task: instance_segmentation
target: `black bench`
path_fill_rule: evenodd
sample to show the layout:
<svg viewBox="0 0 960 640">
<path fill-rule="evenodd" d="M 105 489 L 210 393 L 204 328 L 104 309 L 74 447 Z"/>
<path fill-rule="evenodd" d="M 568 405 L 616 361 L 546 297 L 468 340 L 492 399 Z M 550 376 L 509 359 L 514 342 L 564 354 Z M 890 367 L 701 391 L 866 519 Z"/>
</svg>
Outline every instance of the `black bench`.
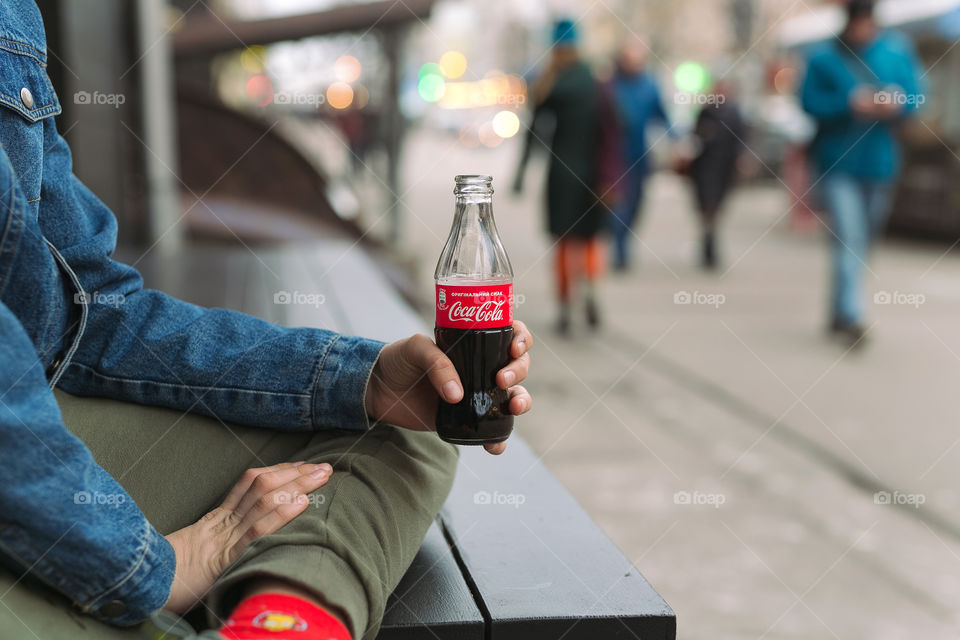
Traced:
<svg viewBox="0 0 960 640">
<path fill-rule="evenodd" d="M 378 639 L 495 640 L 531 639 L 604 640 L 611 638 L 674 640 L 677 627 L 673 611 L 597 526 L 519 437 L 513 436 L 506 455 L 494 458 L 478 448 L 462 447 L 460 468 L 450 497 L 406 575 L 391 596 Z M 320 326 L 348 333 L 390 340 L 429 330 L 418 315 L 395 293 L 381 270 L 362 249 L 343 239 L 276 249 L 212 248 L 171 259 L 153 255 L 139 263 L 148 284 L 202 305 L 236 308 L 287 325 Z M 323 295 L 320 306 L 274 304 L 274 295 L 280 291 Z M 368 307 L 373 300 L 381 307 L 376 311 Z"/>
<path fill-rule="evenodd" d="M 676 625 L 672 610 L 518 437 L 510 439 L 508 458 L 495 458 L 476 448 L 464 449 L 454 489 L 418 556 L 390 599 L 380 639 L 408 638 L 526 640 L 534 638 L 574 640 L 619 638 L 674 639 Z"/>
</svg>

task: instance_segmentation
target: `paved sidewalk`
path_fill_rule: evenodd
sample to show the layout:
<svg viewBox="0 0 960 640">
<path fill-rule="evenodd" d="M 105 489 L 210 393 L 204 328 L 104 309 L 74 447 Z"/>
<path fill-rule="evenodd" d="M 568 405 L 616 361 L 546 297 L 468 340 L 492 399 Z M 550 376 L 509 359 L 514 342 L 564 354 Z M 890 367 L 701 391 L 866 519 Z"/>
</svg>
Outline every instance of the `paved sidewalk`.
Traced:
<svg viewBox="0 0 960 640">
<path fill-rule="evenodd" d="M 517 426 L 548 465 L 677 611 L 680 638 L 955 638 L 960 630 L 960 434 L 956 427 L 960 349 L 960 260 L 940 246 L 886 243 L 875 258 L 871 288 L 882 294 L 871 307 L 870 345 L 853 353 L 825 338 L 826 254 L 821 236 L 789 232 L 782 189 L 742 188 L 729 203 L 723 250 L 728 271 L 708 276 L 695 269 L 694 225 L 685 185 L 665 173 L 653 178 L 645 210 L 639 268 L 629 275 L 609 278 L 602 290 L 606 327 L 592 336 L 581 325 L 570 340 L 554 335 L 549 245 L 541 230 L 542 165 L 531 165 L 527 193 L 518 199 L 507 192 L 518 149 L 508 143 L 495 150 L 464 151 L 453 138 L 422 131 L 411 136 L 405 164 L 406 248 L 420 257 L 421 288 L 426 291 L 452 216 L 454 173 L 494 173 L 496 217 L 525 299 L 518 312 L 538 338 L 530 383 L 536 409 Z M 723 304 L 677 304 L 685 291 L 694 300 Z"/>
</svg>

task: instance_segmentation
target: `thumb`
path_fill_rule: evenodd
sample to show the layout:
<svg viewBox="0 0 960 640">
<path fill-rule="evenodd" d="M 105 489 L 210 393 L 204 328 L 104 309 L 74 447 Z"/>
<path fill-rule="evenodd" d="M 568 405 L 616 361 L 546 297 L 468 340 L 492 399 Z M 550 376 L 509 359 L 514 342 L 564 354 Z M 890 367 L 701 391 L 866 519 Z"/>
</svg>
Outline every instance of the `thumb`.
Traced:
<svg viewBox="0 0 960 640">
<path fill-rule="evenodd" d="M 447 403 L 458 403 L 463 397 L 463 392 L 458 373 L 451 360 L 428 338 L 423 335 L 423 340 L 411 341 L 414 350 L 413 359 L 426 374 L 432 386 Z"/>
</svg>

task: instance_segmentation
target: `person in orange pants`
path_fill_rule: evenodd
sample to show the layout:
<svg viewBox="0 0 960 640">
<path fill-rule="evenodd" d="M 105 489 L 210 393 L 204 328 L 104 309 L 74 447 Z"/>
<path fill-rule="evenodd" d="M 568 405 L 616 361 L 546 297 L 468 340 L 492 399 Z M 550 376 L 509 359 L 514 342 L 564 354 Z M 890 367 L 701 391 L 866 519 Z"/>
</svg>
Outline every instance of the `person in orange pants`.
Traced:
<svg viewBox="0 0 960 640">
<path fill-rule="evenodd" d="M 518 192 L 522 189 L 524 168 L 535 139 L 549 149 L 545 207 L 547 230 L 554 240 L 556 282 L 559 306 L 558 331 L 564 335 L 570 332 L 573 295 L 582 279 L 587 323 L 593 329 L 600 325 L 600 317 L 595 289 L 602 270 L 602 238 L 609 229 L 610 205 L 615 202 L 618 177 L 622 175 L 617 144 L 619 131 L 610 87 L 596 80 L 589 66 L 578 53 L 576 28 L 573 21 L 565 19 L 556 22 L 550 62 L 539 78 L 531 84 L 531 95 L 535 108 L 513 189 Z M 546 114 L 555 123 L 549 141 L 540 140 L 536 124 Z"/>
<path fill-rule="evenodd" d="M 603 240 L 599 236 L 581 237 L 569 235 L 558 239 L 555 251 L 555 280 L 557 288 L 557 296 L 562 308 L 568 308 L 578 285 L 582 286 L 586 307 L 587 324 L 592 328 L 598 327 L 600 322 L 598 306 L 596 302 L 596 284 L 603 272 L 605 248 Z M 562 333 L 570 329 L 561 316 L 561 323 L 567 326 L 560 326 Z"/>
</svg>

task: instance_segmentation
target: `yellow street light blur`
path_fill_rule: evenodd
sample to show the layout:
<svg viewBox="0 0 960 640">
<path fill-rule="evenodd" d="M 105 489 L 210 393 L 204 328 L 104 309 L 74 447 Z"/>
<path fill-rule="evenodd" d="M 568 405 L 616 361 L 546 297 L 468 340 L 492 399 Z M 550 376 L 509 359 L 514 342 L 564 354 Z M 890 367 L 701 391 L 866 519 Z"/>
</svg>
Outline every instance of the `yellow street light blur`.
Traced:
<svg viewBox="0 0 960 640">
<path fill-rule="evenodd" d="M 458 51 L 452 50 L 444 53 L 439 60 L 439 67 L 444 76 L 449 79 L 457 79 L 465 73 L 467 65 L 467 61 L 464 55 Z"/>
<path fill-rule="evenodd" d="M 521 77 L 512 74 L 508 76 L 502 75 L 475 81 L 445 81 L 444 86 L 444 91 L 438 98 L 440 106 L 447 109 L 460 109 L 493 106 L 513 106 L 518 107 L 526 103 L 526 87 Z"/>
<path fill-rule="evenodd" d="M 253 45 L 243 50 L 240 55 L 241 66 L 248 72 L 252 74 L 256 74 L 263 73 L 264 69 L 264 60 L 266 52 L 266 48 L 261 45 Z"/>
<path fill-rule="evenodd" d="M 345 83 L 353 83 L 359 78 L 362 72 L 362 66 L 358 59 L 351 55 L 343 55 L 336 60 L 334 64 L 334 74 L 338 81 Z"/>
<path fill-rule="evenodd" d="M 350 106 L 354 98 L 354 92 L 351 86 L 343 82 L 335 82 L 328 87 L 326 93 L 326 99 L 328 104 L 335 109 L 345 109 Z"/>
<path fill-rule="evenodd" d="M 504 110 L 497 113 L 492 120 L 493 131 L 502 138 L 510 138 L 518 133 L 520 126 L 520 122 L 518 116 L 512 111 Z"/>
</svg>

